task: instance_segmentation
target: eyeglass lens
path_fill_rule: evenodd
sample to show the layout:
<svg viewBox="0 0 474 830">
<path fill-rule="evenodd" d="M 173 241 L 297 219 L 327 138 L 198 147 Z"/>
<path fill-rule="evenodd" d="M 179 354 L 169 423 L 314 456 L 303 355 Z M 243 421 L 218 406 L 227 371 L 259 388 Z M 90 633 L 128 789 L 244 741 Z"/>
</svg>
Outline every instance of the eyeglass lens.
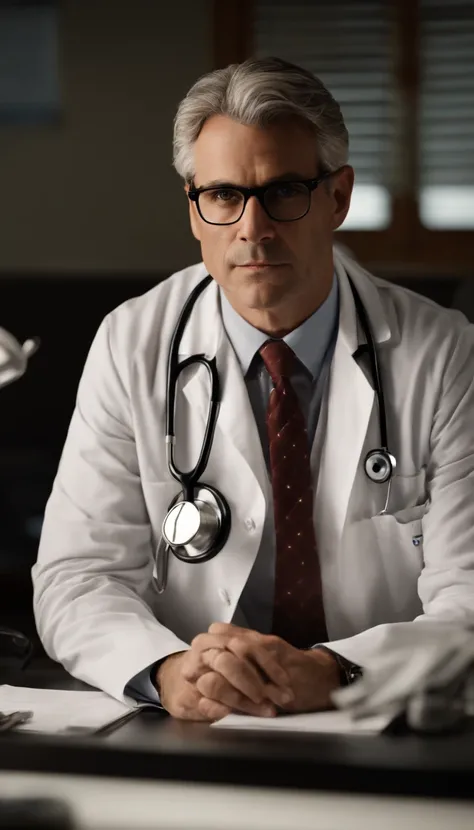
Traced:
<svg viewBox="0 0 474 830">
<path fill-rule="evenodd" d="M 278 221 L 290 221 L 300 218 L 308 211 L 310 203 L 310 191 L 306 185 L 299 183 L 281 183 L 268 186 L 264 193 L 264 204 L 269 216 Z M 245 198 L 241 191 L 231 188 L 214 188 L 199 193 L 199 206 L 203 219 L 208 222 L 216 224 L 228 224 L 238 221 L 244 212 Z"/>
</svg>

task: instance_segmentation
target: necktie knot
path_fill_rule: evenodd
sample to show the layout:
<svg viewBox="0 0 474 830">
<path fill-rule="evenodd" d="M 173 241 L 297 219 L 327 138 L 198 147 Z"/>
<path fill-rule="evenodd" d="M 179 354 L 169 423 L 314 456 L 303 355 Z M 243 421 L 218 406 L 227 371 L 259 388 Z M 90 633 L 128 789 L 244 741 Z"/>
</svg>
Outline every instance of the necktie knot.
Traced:
<svg viewBox="0 0 474 830">
<path fill-rule="evenodd" d="M 275 386 L 283 378 L 289 379 L 294 371 L 295 367 L 296 357 L 292 349 L 282 340 L 276 340 L 268 339 L 260 349 L 260 354 L 264 362 L 266 368 Z"/>
</svg>

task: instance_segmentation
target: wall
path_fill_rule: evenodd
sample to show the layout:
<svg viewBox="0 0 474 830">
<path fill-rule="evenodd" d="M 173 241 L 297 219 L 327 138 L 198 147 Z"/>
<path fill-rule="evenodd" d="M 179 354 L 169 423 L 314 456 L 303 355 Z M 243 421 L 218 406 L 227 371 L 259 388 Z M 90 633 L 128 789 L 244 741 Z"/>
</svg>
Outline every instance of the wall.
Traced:
<svg viewBox="0 0 474 830">
<path fill-rule="evenodd" d="M 171 165 L 172 122 L 178 102 L 196 78 L 211 69 L 211 0 L 182 0 L 164 3 L 153 0 L 66 0 L 61 5 L 61 51 L 60 56 L 63 108 L 62 123 L 53 127 L 2 127 L 0 133 L 0 272 L 18 271 L 133 272 L 169 272 L 199 259 L 199 250 L 188 229 L 187 208 L 181 182 Z"/>
</svg>

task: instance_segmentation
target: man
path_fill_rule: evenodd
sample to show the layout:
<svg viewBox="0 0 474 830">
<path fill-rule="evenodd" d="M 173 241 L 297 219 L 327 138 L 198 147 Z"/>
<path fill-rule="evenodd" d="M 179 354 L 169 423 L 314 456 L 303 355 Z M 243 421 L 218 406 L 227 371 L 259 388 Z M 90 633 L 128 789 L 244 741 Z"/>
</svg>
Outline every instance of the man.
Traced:
<svg viewBox="0 0 474 830">
<path fill-rule="evenodd" d="M 184 179 L 192 230 L 201 245 L 203 264 L 187 268 L 110 314 L 99 329 L 86 364 L 59 470 L 47 508 L 34 582 L 37 626 L 47 651 L 76 676 L 120 698 L 126 693 L 157 701 L 176 717 L 215 720 L 233 711 L 272 716 L 278 711 L 303 711 L 330 707 L 332 691 L 349 679 L 353 666 L 368 666 L 399 632 L 440 619 L 466 624 L 474 623 L 474 529 L 472 520 L 474 461 L 473 329 L 463 316 L 368 274 L 333 247 L 333 235 L 349 211 L 354 172 L 348 164 L 348 136 L 339 107 L 322 83 L 308 72 L 276 59 L 262 59 L 228 67 L 199 79 L 180 105 L 175 124 L 175 166 Z M 178 319 L 191 291 L 209 273 L 213 279 L 196 302 L 179 344 L 179 360 L 198 354 L 215 359 L 223 394 L 203 483 L 223 493 L 231 511 L 230 534 L 218 554 L 191 564 L 170 553 L 166 589 L 157 593 L 152 569 L 164 518 L 179 489 L 168 468 L 165 426 L 168 353 Z M 200 452 L 209 403 L 208 375 L 195 365 L 181 374 L 176 397 L 176 460 L 181 470 L 191 470 Z M 384 393 L 382 402 L 370 341 L 372 335 Z"/>
</svg>

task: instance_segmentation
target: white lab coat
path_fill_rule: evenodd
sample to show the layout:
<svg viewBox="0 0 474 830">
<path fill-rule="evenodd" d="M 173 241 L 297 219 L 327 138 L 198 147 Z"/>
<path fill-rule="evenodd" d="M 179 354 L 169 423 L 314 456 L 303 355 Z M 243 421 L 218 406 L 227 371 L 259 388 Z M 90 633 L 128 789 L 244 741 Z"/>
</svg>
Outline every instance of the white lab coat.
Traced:
<svg viewBox="0 0 474 830">
<path fill-rule="evenodd" d="M 216 355 L 223 389 L 223 398 L 205 480 L 225 493 L 232 511 L 232 530 L 224 550 L 208 563 L 184 564 L 171 556 L 168 588 L 160 597 L 152 587 L 153 553 L 168 504 L 177 491 L 166 465 L 164 434 L 166 373 L 169 345 L 178 315 L 192 287 L 207 273 L 203 263 L 173 275 L 146 294 L 125 303 L 105 318 L 90 350 L 58 473 L 46 511 L 38 561 L 33 569 L 34 605 L 38 630 L 47 652 L 76 676 L 120 699 L 127 683 L 136 673 L 165 655 L 186 648 L 194 636 L 215 621 L 231 622 L 259 548 L 270 486 L 256 426 L 242 373 L 219 316 L 217 284 L 211 283 L 198 301 L 181 343 L 181 357 L 198 353 Z M 349 258 L 335 250 L 335 265 L 340 287 L 340 327 L 329 379 L 322 451 L 312 451 L 313 466 L 319 458 L 314 510 L 328 632 L 333 649 L 364 666 L 407 628 L 435 619 L 474 625 L 474 328 L 459 312 L 448 310 L 403 288 L 372 277 Z M 353 278 L 371 321 L 384 383 L 390 448 L 398 461 L 387 515 L 377 515 L 384 506 L 388 486 L 370 482 L 362 468 L 366 452 L 380 445 L 377 403 L 364 362 L 353 357 L 363 338 L 358 330 L 354 304 L 346 272 Z M 205 370 L 189 369 L 178 394 L 177 453 L 181 466 L 188 470 L 197 460 L 208 406 L 208 384 Z"/>
</svg>

